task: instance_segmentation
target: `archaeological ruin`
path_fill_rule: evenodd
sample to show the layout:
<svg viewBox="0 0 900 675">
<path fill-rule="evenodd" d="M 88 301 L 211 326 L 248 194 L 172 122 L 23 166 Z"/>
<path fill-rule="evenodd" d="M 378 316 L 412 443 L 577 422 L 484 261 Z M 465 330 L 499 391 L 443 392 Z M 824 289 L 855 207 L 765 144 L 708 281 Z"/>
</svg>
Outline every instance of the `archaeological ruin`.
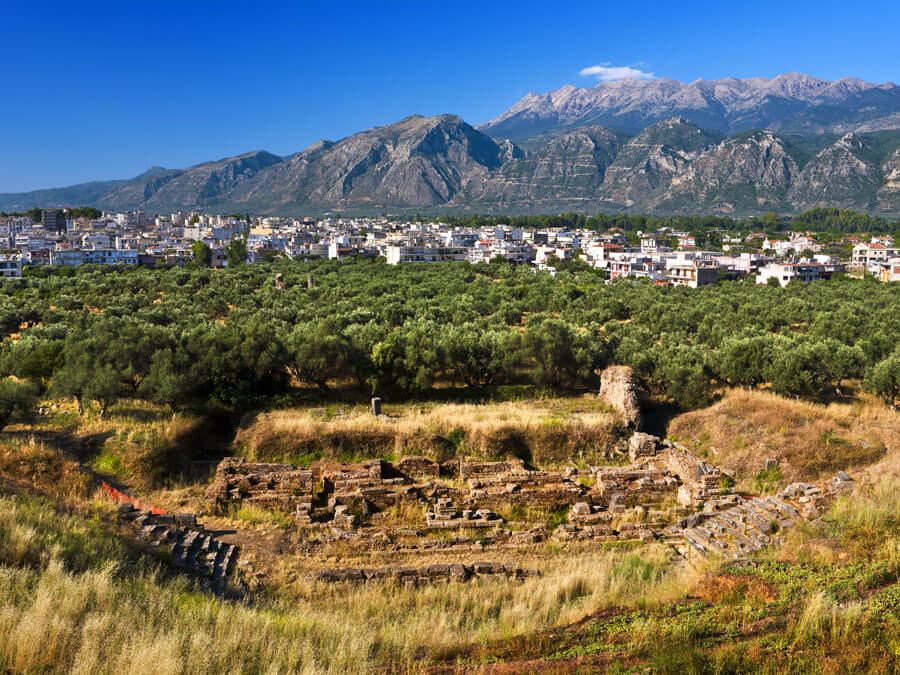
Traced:
<svg viewBox="0 0 900 675">
<path fill-rule="evenodd" d="M 379 459 L 355 463 L 318 462 L 303 470 L 287 464 L 253 463 L 233 456 L 222 461 L 206 493 L 207 512 L 220 515 L 245 502 L 291 515 L 308 530 L 300 550 L 325 555 L 338 543 L 353 550 L 408 556 L 445 552 L 458 558 L 424 567 L 410 561 L 381 567 L 318 567 L 311 576 L 314 580 L 363 582 L 392 580 L 412 584 L 484 578 L 522 579 L 533 573 L 520 570 L 513 564 L 467 562 L 464 556 L 473 552 L 507 552 L 546 541 L 588 546 L 604 542 L 659 542 L 670 547 L 672 560 L 686 564 L 711 555 L 736 557 L 780 541 L 782 531 L 818 514 L 839 495 L 853 486 L 853 481 L 843 472 L 827 485 L 795 484 L 770 497 L 745 497 L 732 492 L 733 476 L 671 441 L 634 430 L 620 465 L 570 466 L 560 470 L 540 470 L 515 457 L 493 462 L 464 456 L 440 464 L 422 456 L 402 457 L 395 461 Z"/>
</svg>

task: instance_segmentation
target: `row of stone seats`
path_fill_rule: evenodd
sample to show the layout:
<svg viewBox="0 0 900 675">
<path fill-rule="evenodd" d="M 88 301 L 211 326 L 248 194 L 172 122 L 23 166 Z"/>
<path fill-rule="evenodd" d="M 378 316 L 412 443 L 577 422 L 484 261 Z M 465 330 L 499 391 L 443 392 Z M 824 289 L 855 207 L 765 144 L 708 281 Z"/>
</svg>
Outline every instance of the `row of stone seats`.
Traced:
<svg viewBox="0 0 900 675">
<path fill-rule="evenodd" d="M 852 487 L 852 480 L 843 473 L 831 485 L 824 489 L 811 484 L 799 483 L 790 485 L 776 495 L 763 498 L 742 499 L 735 505 L 709 517 L 701 523 L 685 528 L 682 532 L 685 541 L 676 544 L 676 549 L 684 558 L 705 557 L 712 553 L 734 558 L 756 551 L 776 541 L 775 532 L 791 527 L 803 519 L 816 516 L 824 506 L 832 500 L 844 489 Z"/>
<path fill-rule="evenodd" d="M 218 541 L 214 536 L 205 532 L 193 514 L 157 514 L 136 510 L 129 504 L 121 504 L 118 508 L 119 519 L 129 521 L 138 529 L 137 538 L 153 547 L 165 546 L 171 553 L 173 566 L 199 577 L 206 589 L 220 595 L 226 592 L 229 578 L 237 562 L 238 546 Z"/>
<path fill-rule="evenodd" d="M 529 576 L 540 576 L 539 570 L 524 570 L 510 562 L 475 562 L 470 564 L 455 563 L 451 564 L 434 564 L 420 567 L 410 566 L 398 566 L 376 569 L 350 568 L 320 570 L 314 574 L 314 579 L 328 583 L 343 582 L 394 582 L 409 585 L 417 585 L 425 583 L 454 581 L 463 582 L 473 578 L 500 578 L 514 580 L 521 580 Z"/>
</svg>

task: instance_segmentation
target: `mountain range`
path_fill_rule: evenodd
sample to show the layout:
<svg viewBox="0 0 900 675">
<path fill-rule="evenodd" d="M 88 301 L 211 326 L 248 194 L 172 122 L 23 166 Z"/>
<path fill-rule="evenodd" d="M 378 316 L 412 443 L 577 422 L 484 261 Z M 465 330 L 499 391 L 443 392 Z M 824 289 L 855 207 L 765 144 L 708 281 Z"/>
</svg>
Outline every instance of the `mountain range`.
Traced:
<svg viewBox="0 0 900 675">
<path fill-rule="evenodd" d="M 600 83 L 587 89 L 568 85 L 544 94 L 530 93 L 496 118 L 477 127 L 490 135 L 522 142 L 542 133 L 581 126 L 600 125 L 635 134 L 654 122 L 673 117 L 683 117 L 705 127 L 732 134 L 756 128 L 763 128 L 785 134 L 845 133 L 849 131 L 875 131 L 900 128 L 900 87 L 893 83 L 874 84 L 853 78 L 844 78 L 833 82 L 789 72 L 770 79 L 762 78 L 702 80 L 686 83 L 671 79 L 640 80 L 629 78 Z"/>
<path fill-rule="evenodd" d="M 790 213 L 817 206 L 848 208 L 900 216 L 900 110 L 900 88 L 893 84 L 874 85 L 850 78 L 831 82 L 789 73 L 772 79 L 733 79 L 694 82 L 618 80 L 583 89 L 567 86 L 545 95 L 529 94 L 497 118 L 475 128 L 454 115 L 410 116 L 396 123 L 363 131 L 338 141 L 322 141 L 285 158 L 261 150 L 177 170 L 154 167 L 132 179 L 95 182 L 62 188 L 0 195 L 0 210 L 9 211 L 48 206 L 81 205 L 117 210 L 142 209 L 149 212 L 196 209 L 301 215 L 325 213 L 437 212 L 530 213 L 564 210 L 637 212 L 663 214 L 713 213 L 739 216 L 771 211 Z"/>
</svg>

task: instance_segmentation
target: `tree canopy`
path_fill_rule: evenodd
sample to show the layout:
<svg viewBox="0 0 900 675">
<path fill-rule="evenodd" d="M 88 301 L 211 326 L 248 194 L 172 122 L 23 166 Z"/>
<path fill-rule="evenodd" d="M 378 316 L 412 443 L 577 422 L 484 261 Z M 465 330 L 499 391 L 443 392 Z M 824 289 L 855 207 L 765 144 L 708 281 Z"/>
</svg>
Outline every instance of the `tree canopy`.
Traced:
<svg viewBox="0 0 900 675">
<path fill-rule="evenodd" d="M 24 278 L 0 280 L 0 376 L 15 376 L 39 390 L 55 391 L 104 412 L 118 397 L 140 397 L 175 406 L 236 411 L 259 405 L 299 384 L 324 394 L 335 388 L 396 396 L 417 396 L 438 384 L 472 389 L 530 383 L 560 390 L 596 386 L 599 370 L 611 363 L 631 365 L 652 387 L 687 408 L 705 404 L 716 385 L 768 386 L 785 395 L 819 399 L 849 379 L 863 378 L 870 389 L 888 401 L 897 397 L 900 332 L 900 285 L 845 278 L 777 288 L 735 281 L 696 289 L 659 287 L 627 281 L 607 282 L 591 270 L 575 268 L 552 275 L 499 261 L 487 264 L 447 263 L 392 266 L 373 260 L 295 262 L 280 260 L 217 270 L 196 267 L 155 269 L 82 266 L 68 269 L 34 268 Z M 305 283 L 310 272 L 317 282 L 311 289 Z M 275 287 L 277 273 L 282 274 L 284 288 Z"/>
</svg>

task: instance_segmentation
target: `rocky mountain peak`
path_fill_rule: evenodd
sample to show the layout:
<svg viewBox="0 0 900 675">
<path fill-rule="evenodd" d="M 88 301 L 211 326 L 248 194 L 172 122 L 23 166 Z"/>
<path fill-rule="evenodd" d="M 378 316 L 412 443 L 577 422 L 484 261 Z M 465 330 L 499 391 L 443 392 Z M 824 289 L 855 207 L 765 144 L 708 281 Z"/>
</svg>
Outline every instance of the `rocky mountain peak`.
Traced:
<svg viewBox="0 0 900 675">
<path fill-rule="evenodd" d="M 477 127 L 490 135 L 522 141 L 547 132 L 580 126 L 598 124 L 629 133 L 638 133 L 649 124 L 676 115 L 692 120 L 705 128 L 716 129 L 725 133 L 736 133 L 753 128 L 790 128 L 800 133 L 808 133 L 807 126 L 796 119 L 813 110 L 818 121 L 815 133 L 831 130 L 846 130 L 845 125 L 856 125 L 861 129 L 894 128 L 900 124 L 891 115 L 900 115 L 900 89 L 872 84 L 853 78 L 844 78 L 833 82 L 793 72 L 770 78 L 725 78 L 714 80 L 697 79 L 688 84 L 667 78 L 640 80 L 629 78 L 599 83 L 587 89 L 567 85 L 547 94 L 529 94 L 496 118 Z M 860 97 L 878 91 L 884 94 L 868 112 L 860 119 Z"/>
</svg>

